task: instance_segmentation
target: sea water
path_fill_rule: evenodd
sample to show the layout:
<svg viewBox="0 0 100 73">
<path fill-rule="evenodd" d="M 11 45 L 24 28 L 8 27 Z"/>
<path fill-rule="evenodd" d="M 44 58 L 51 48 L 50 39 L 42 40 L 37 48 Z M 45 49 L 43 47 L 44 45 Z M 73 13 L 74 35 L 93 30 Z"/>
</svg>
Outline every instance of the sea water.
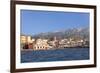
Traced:
<svg viewBox="0 0 100 73">
<path fill-rule="evenodd" d="M 58 61 L 63 61 L 78 60 L 85 60 L 89 59 L 89 48 L 62 48 L 62 49 L 48 50 L 34 50 L 36 51 L 32 50 L 26 50 L 28 51 L 25 50 L 21 51 L 21 63 L 34 62 L 43 62 Z"/>
</svg>

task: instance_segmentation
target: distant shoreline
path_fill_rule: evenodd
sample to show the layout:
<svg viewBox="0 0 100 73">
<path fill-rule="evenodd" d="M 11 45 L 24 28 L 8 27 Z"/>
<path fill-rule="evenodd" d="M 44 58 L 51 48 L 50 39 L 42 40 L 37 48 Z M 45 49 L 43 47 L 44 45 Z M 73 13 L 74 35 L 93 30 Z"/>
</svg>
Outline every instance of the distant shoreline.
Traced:
<svg viewBox="0 0 100 73">
<path fill-rule="evenodd" d="M 21 49 L 21 51 L 37 51 L 44 50 L 42 51 L 49 50 L 54 50 L 67 49 L 72 49 L 77 48 L 77 49 L 81 48 L 79 49 L 84 48 L 90 48 L 88 47 L 68 47 L 64 48 L 54 48 L 50 49 L 52 48 L 48 49 L 40 49 L 36 50 L 32 49 Z"/>
</svg>

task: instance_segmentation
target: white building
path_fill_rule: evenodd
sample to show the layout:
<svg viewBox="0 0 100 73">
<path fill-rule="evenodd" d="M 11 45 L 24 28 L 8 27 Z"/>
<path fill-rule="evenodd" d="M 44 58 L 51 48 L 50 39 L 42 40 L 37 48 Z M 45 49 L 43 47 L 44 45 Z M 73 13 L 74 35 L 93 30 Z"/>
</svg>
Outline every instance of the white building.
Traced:
<svg viewBox="0 0 100 73">
<path fill-rule="evenodd" d="M 50 47 L 52 46 L 49 46 L 48 42 L 47 44 L 48 40 L 46 39 L 37 39 L 35 45 L 33 47 L 34 50 L 44 50 L 52 48 Z"/>
</svg>

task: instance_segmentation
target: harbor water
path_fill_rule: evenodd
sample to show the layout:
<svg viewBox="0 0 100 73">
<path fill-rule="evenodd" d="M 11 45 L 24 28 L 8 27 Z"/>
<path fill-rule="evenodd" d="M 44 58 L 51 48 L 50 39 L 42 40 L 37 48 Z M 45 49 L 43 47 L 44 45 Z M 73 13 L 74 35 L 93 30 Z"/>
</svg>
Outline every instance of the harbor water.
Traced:
<svg viewBox="0 0 100 73">
<path fill-rule="evenodd" d="M 62 48 L 62 49 L 48 50 L 22 50 L 21 53 L 21 63 L 36 62 L 44 62 L 59 61 L 64 61 L 79 60 L 88 60 L 89 58 L 89 48 Z"/>
</svg>

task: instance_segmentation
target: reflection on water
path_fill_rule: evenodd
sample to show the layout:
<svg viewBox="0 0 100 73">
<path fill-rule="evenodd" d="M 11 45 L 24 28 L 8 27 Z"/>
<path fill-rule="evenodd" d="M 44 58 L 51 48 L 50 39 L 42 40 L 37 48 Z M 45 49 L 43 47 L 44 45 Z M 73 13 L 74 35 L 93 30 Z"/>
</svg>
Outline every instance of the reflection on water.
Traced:
<svg viewBox="0 0 100 73">
<path fill-rule="evenodd" d="M 44 62 L 49 61 L 47 62 L 52 61 L 62 61 L 77 60 L 85 60 L 89 59 L 89 48 L 66 48 L 62 49 L 50 50 L 40 50 L 34 51 L 30 50 L 24 51 L 25 50 L 21 51 L 21 63 L 30 62 Z"/>
</svg>

